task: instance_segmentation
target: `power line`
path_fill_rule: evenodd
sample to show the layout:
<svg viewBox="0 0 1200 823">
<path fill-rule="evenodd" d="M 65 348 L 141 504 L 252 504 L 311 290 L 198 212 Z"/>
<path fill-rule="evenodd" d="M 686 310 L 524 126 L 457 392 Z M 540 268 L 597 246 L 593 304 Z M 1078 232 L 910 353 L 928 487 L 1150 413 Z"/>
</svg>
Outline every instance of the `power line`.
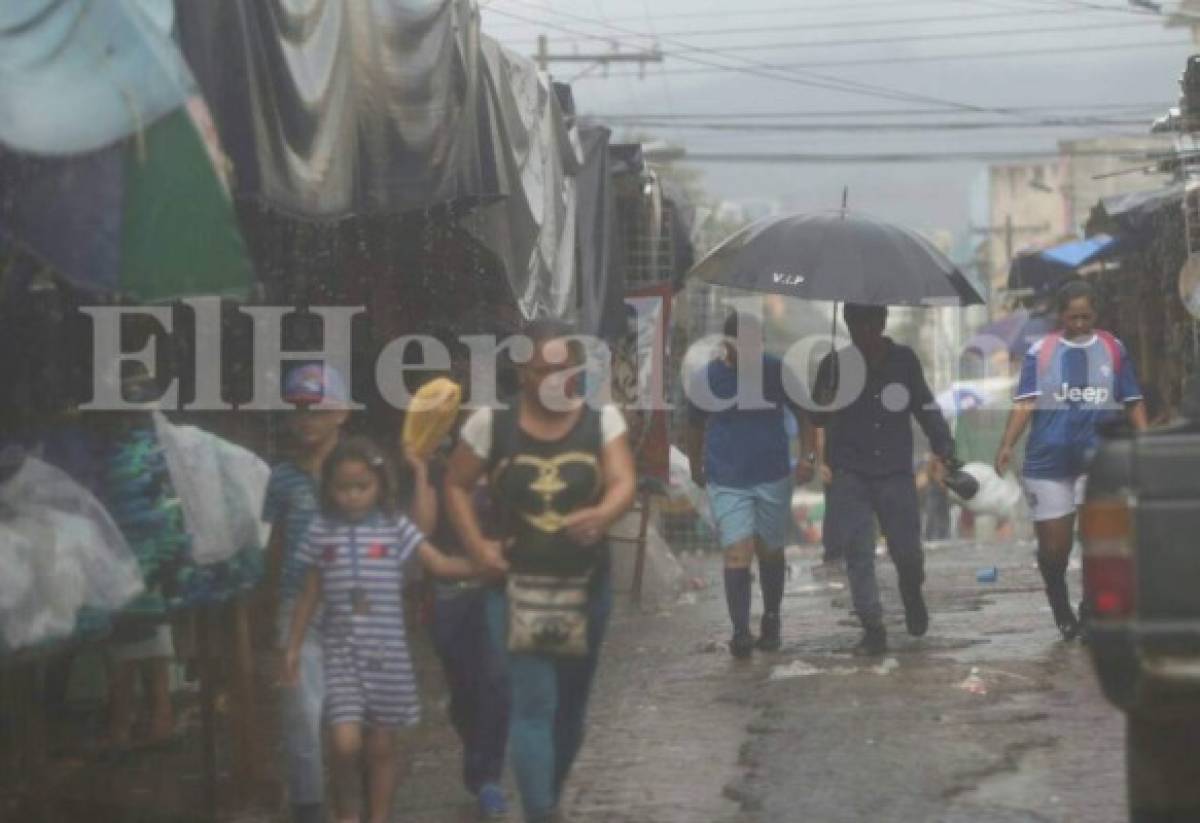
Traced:
<svg viewBox="0 0 1200 823">
<path fill-rule="evenodd" d="M 739 120 L 761 118 L 812 118 L 858 116 L 911 116 L 962 113 L 959 109 L 948 107 L 931 107 L 929 108 L 878 109 L 801 110 L 797 111 L 761 111 L 731 112 L 724 110 L 717 112 L 672 112 L 668 114 L 659 113 L 651 116 L 657 120 L 713 120 L 728 119 Z M 1146 103 L 1112 102 L 1114 103 L 1028 105 L 1007 109 L 1018 113 L 1098 111 L 1111 112 L 1157 112 L 1170 106 L 1170 102 Z M 583 116 L 605 121 L 616 121 L 638 119 L 650 115 L 615 112 L 585 113 Z"/>
<path fill-rule="evenodd" d="M 862 20 L 815 23 L 810 22 L 778 25 L 737 28 L 725 27 L 658 32 L 656 36 L 663 37 L 727 36 L 737 34 L 755 34 L 833 29 L 871 29 L 884 27 L 1019 18 L 1026 19 L 1032 16 L 1078 16 L 1078 10 L 1042 8 L 992 12 L 980 14 L 949 16 L 945 15 L 911 18 L 899 18 L 883 20 Z M 582 40 L 615 40 L 614 35 L 597 32 L 586 32 L 581 35 Z M 653 35 L 630 30 L 623 34 L 631 37 L 649 38 Z M 1147 22 L 1160 22 L 1156 16 L 1137 13 L 1137 17 L 1151 17 Z M 574 17 L 565 12 L 549 10 L 551 14 Z M 565 42 L 573 42 L 568 38 Z M 498 9 L 491 10 L 500 13 Z"/>
<path fill-rule="evenodd" d="M 1185 40 L 1169 41 L 1151 41 L 1064 48 L 1040 48 L 1034 49 L 960 53 L 939 55 L 919 55 L 777 64 L 763 64 L 767 69 L 782 70 L 834 67 L 844 67 L 894 64 L 929 63 L 1020 57 L 1052 57 L 1067 54 L 1098 53 L 1111 53 L 1116 49 L 1122 50 L 1190 46 L 1192 42 Z M 707 68 L 663 69 L 664 73 L 679 75 L 711 74 L 721 71 L 719 67 Z M 975 111 L 1010 114 L 1015 113 L 1017 109 L 1000 109 L 978 108 Z M 727 70 L 737 70 L 733 66 Z"/>
<path fill-rule="evenodd" d="M 736 56 L 730 58 L 742 61 L 744 65 L 730 66 L 687 55 L 678 55 L 677 59 L 702 66 L 741 73 L 811 87 L 898 101 L 932 103 L 953 106 L 964 110 L 986 112 L 990 109 L 924 95 L 913 94 L 864 83 L 859 83 L 815 73 L 804 74 L 788 68 L 785 74 L 771 73 L 777 70 L 768 65 Z M 556 30 L 578 34 L 578 30 L 556 24 L 551 24 L 505 11 L 493 10 L 498 14 Z M 692 48 L 691 44 L 675 40 L 665 41 L 684 48 Z M 723 56 L 718 49 L 703 49 L 705 53 Z M 595 23 L 594 19 L 572 15 L 586 21 Z M 511 0 L 524 5 L 529 5 L 522 0 Z M 1001 110 L 989 110 L 995 113 L 1007 114 Z"/>
<path fill-rule="evenodd" d="M 818 40 L 770 42 L 739 45 L 721 46 L 722 53 L 787 49 L 820 48 L 936 41 L 1051 34 L 1067 32 L 1073 33 L 1088 31 L 1113 30 L 1161 25 L 1154 21 L 1143 22 L 1104 23 L 1089 25 L 958 32 L 943 32 L 901 36 L 870 38 L 857 38 L 823 41 Z M 686 51 L 667 51 L 663 56 L 678 56 Z"/>
<path fill-rule="evenodd" d="M 1060 119 L 1032 122 L 993 121 L 975 122 L 885 122 L 779 123 L 682 122 L 651 117 L 641 117 L 620 121 L 624 127 L 668 128 L 674 130 L 690 130 L 736 132 L 844 132 L 921 131 L 932 132 L 1002 130 L 1051 128 L 1091 128 L 1099 126 L 1129 126 L 1148 125 L 1145 119 L 1114 118 L 1106 119 Z"/>
<path fill-rule="evenodd" d="M 896 8 L 896 0 L 869 0 L 865 2 L 857 3 L 846 1 L 820 5 L 812 5 L 793 3 L 782 6 L 737 8 L 738 16 L 766 15 L 809 14 L 815 11 L 855 11 L 860 9 L 883 8 Z M 656 15 L 658 20 L 677 19 L 706 19 L 718 18 L 727 19 L 730 15 L 730 9 L 719 11 L 696 11 L 668 13 Z M 910 0 L 906 5 L 915 6 L 946 5 L 956 4 L 957 0 Z M 610 22 L 619 23 L 640 23 L 640 17 L 635 16 L 609 18 Z M 502 0 L 492 0 L 494 6 Z"/>
<path fill-rule="evenodd" d="M 1059 158 L 1061 154 L 1057 150 L 1034 151 L 979 151 L 946 152 L 835 153 L 759 152 L 686 152 L 678 160 L 685 163 L 790 165 L 819 164 L 896 164 L 1023 161 Z M 1072 152 L 1071 156 L 1132 158 L 1135 152 L 1094 150 Z"/>
</svg>

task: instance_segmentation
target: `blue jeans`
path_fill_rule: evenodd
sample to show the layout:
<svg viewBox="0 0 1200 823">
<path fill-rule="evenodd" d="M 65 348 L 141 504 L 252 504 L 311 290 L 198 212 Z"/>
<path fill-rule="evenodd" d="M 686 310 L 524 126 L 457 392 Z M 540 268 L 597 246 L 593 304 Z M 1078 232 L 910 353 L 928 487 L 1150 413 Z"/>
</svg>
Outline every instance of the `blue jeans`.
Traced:
<svg viewBox="0 0 1200 823">
<path fill-rule="evenodd" d="M 507 668 L 512 696 L 509 736 L 512 761 L 526 819 L 533 821 L 542 819 L 557 806 L 561 790 L 584 739 L 586 706 L 612 604 L 612 590 L 608 572 L 599 572 L 590 592 L 588 636 L 590 652 L 586 657 L 572 658 L 507 652 L 507 601 L 503 589 L 490 589 L 487 596 L 487 618 L 492 640 Z"/>
<path fill-rule="evenodd" d="M 322 728 L 325 682 L 321 641 L 317 628 L 311 625 L 301 647 L 299 663 L 299 679 L 297 685 L 282 689 L 281 700 L 282 737 L 289 801 L 293 806 L 319 804 L 324 802 L 324 769 L 322 747 Z M 278 636 L 286 641 L 290 627 L 294 601 L 281 604 L 277 620 Z"/>
<path fill-rule="evenodd" d="M 920 513 L 915 481 L 911 474 L 898 474 L 876 477 L 836 469 L 828 492 L 823 536 L 827 553 L 844 556 L 848 580 L 854 607 L 863 626 L 882 625 L 882 608 L 875 571 L 875 522 L 877 518 L 902 585 L 907 582 L 918 584 L 924 582 L 924 557 L 921 542 Z"/>
<path fill-rule="evenodd" d="M 502 780 L 509 721 L 509 686 L 503 662 L 493 646 L 488 630 L 486 605 L 487 589 L 474 587 L 448 596 L 439 591 L 434 603 L 433 642 L 442 663 L 450 696 L 450 719 L 463 744 L 463 781 L 469 791 L 476 794 L 485 783 L 498 783 Z"/>
</svg>

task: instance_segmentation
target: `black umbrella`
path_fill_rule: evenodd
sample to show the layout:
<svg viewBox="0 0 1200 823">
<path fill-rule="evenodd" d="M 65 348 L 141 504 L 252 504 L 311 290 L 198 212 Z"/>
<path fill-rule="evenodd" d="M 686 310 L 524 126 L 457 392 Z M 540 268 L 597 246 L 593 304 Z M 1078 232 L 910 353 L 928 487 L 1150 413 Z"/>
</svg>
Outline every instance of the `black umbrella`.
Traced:
<svg viewBox="0 0 1200 823">
<path fill-rule="evenodd" d="M 934 306 L 982 304 L 984 300 L 959 269 L 926 239 L 908 229 L 857 213 L 838 210 L 763 219 L 731 235 L 692 269 L 691 274 L 715 285 L 760 292 L 774 293 L 805 300 L 823 300 L 887 306 Z"/>
</svg>

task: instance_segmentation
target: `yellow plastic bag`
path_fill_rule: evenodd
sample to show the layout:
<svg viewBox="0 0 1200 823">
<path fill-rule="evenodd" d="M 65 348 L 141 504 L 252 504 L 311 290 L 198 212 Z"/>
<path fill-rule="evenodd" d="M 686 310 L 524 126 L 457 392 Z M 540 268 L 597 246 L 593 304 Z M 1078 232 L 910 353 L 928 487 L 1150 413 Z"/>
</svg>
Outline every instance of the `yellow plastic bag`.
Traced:
<svg viewBox="0 0 1200 823">
<path fill-rule="evenodd" d="M 452 429 L 459 413 L 461 402 L 461 389 L 455 382 L 447 378 L 437 378 L 423 385 L 414 396 L 412 405 L 407 412 L 402 428 L 402 443 L 406 449 L 423 458 L 428 458 Z"/>
</svg>

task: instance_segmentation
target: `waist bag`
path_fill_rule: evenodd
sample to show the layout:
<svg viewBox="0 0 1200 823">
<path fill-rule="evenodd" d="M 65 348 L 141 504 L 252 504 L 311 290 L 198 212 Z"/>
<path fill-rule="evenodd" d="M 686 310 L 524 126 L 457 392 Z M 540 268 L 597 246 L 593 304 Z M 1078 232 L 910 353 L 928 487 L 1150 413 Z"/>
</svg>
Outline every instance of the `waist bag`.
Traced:
<svg viewBox="0 0 1200 823">
<path fill-rule="evenodd" d="M 510 573 L 507 580 L 508 620 L 508 650 L 514 653 L 533 653 L 572 657 L 583 657 L 588 653 L 588 595 L 590 575 L 573 576 L 569 577 Z"/>
</svg>

